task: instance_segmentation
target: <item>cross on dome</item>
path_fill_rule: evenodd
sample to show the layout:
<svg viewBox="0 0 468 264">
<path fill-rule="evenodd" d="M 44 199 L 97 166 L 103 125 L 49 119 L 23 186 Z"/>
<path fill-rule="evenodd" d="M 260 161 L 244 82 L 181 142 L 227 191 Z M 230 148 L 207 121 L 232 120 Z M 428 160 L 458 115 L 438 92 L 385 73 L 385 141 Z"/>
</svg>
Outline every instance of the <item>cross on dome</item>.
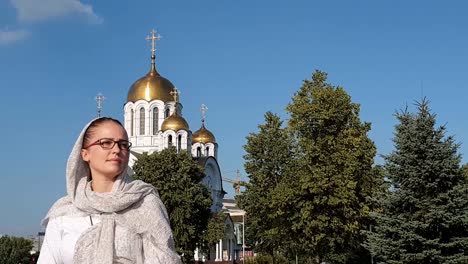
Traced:
<svg viewBox="0 0 468 264">
<path fill-rule="evenodd" d="M 97 103 L 98 118 L 102 117 L 101 116 L 102 106 L 103 101 L 106 99 L 101 93 L 97 93 L 99 94 L 95 97 L 95 99 Z"/>
<path fill-rule="evenodd" d="M 205 120 L 205 116 L 208 109 L 206 106 L 207 105 L 202 104 L 200 110 L 202 114 L 202 122 L 203 124 Z"/>
<path fill-rule="evenodd" d="M 155 54 L 156 48 L 155 49 L 156 44 L 156 40 L 160 40 L 161 38 L 161 37 L 158 33 L 156 36 L 156 31 L 154 28 L 151 32 L 151 36 L 147 36 L 146 39 L 147 41 L 151 41 L 152 46 L 151 53 L 152 51 L 152 56 L 153 60 L 155 58 Z"/>
<path fill-rule="evenodd" d="M 175 102 L 178 103 L 180 93 L 176 87 L 174 87 L 172 91 L 170 93 L 173 97 Z"/>
</svg>

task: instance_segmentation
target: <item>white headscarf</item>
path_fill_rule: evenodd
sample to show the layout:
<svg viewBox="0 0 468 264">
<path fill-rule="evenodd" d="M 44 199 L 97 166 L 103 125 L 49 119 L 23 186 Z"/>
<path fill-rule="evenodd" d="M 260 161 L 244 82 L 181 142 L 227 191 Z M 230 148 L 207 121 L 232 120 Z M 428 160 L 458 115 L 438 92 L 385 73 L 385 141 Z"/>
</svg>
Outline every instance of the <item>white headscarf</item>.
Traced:
<svg viewBox="0 0 468 264">
<path fill-rule="evenodd" d="M 59 216 L 69 215 L 84 216 L 92 214 L 101 214 L 101 221 L 84 232 L 79 238 L 75 247 L 74 264 L 98 264 L 131 263 L 127 260 L 119 259 L 114 253 L 115 240 L 130 240 L 125 244 L 132 245 L 132 251 L 138 264 L 157 263 L 171 264 L 176 263 L 181 263 L 180 257 L 176 254 L 168 217 L 166 210 L 157 192 L 153 186 L 138 180 L 131 180 L 126 171 L 117 177 L 111 192 L 107 193 L 99 193 L 91 191 L 91 185 L 88 180 L 89 174 L 89 166 L 81 157 L 81 151 L 85 132 L 92 122 L 92 120 L 81 132 L 68 159 L 66 172 L 67 180 L 67 191 L 68 195 L 58 200 L 52 207 L 43 221 L 45 227 L 49 220 Z M 133 235 L 122 237 L 116 236 L 115 227 L 120 226 L 128 230 Z"/>
</svg>

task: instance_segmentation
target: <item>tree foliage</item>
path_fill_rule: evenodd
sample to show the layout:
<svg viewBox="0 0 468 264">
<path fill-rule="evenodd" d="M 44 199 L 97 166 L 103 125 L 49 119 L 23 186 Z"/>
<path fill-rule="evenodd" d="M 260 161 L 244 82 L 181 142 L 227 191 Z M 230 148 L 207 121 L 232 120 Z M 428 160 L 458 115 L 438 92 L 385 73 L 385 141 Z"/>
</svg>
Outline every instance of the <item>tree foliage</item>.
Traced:
<svg viewBox="0 0 468 264">
<path fill-rule="evenodd" d="M 429 263 L 468 263 L 468 207 L 466 178 L 460 165 L 461 157 L 457 152 L 459 147 L 452 136 L 445 137 L 446 126 L 436 127 L 436 116 L 430 111 L 428 102 L 424 99 L 421 103 L 417 103 L 418 111 L 414 114 L 405 110 L 395 114 L 399 122 L 396 126 L 394 141 L 395 150 L 385 157 L 385 175 L 391 186 L 381 199 L 382 211 L 375 214 L 377 225 L 369 235 L 368 246 L 378 263 Z"/>
<path fill-rule="evenodd" d="M 176 148 L 169 148 L 161 151 L 153 153 L 149 155 L 145 154 L 139 157 L 133 168 L 135 172 L 135 178 L 142 180 L 155 186 L 167 210 L 174 236 L 177 252 L 182 255 L 183 263 L 188 263 L 193 260 L 194 251 L 198 244 L 202 242 L 202 234 L 206 230 L 211 213 L 210 208 L 212 203 L 210 195 L 206 186 L 201 183 L 204 173 L 202 168 L 194 162 L 188 153 L 184 152 L 177 153 Z"/>
<path fill-rule="evenodd" d="M 467 180 L 468 178 L 468 164 L 464 164 L 462 167 L 462 171 L 464 176 L 465 176 L 465 180 Z"/>
<path fill-rule="evenodd" d="M 276 189 L 282 181 L 291 162 L 292 158 L 292 148 L 291 139 L 282 126 L 282 122 L 278 116 L 268 111 L 265 115 L 265 124 L 259 125 L 259 132 L 250 134 L 247 138 L 247 143 L 244 147 L 247 154 L 244 157 L 245 161 L 245 170 L 249 175 L 250 181 L 246 186 L 246 190 L 242 195 L 238 197 L 239 206 L 245 210 L 247 215 L 246 236 L 248 244 L 253 245 L 257 252 L 262 252 L 273 255 L 273 251 L 277 250 L 286 245 L 290 239 L 286 239 L 287 233 L 284 227 L 287 225 L 285 217 L 281 217 L 282 213 L 277 211 L 272 202 L 276 193 Z"/>
<path fill-rule="evenodd" d="M 24 238 L 16 237 L 2 236 L 0 239 L 0 263 L 5 264 L 29 263 L 31 257 L 30 252 L 33 246 L 32 241 Z"/>
<path fill-rule="evenodd" d="M 210 256 L 210 250 L 211 246 L 219 242 L 219 240 L 225 238 L 225 232 L 226 224 L 225 226 L 226 212 L 222 210 L 220 212 L 214 213 L 212 215 L 208 222 L 207 229 L 203 234 L 201 246 L 201 250 L 206 253 L 206 255 Z"/>
<path fill-rule="evenodd" d="M 290 181 L 290 187 L 295 193 L 294 214 L 290 216 L 291 228 L 298 240 L 301 252 L 315 255 L 318 262 L 325 261 L 340 263 L 349 262 L 360 249 L 359 245 L 363 238 L 359 233 L 367 224 L 370 209 L 369 198 L 373 193 L 379 181 L 378 174 L 372 170 L 376 149 L 374 144 L 367 135 L 371 124 L 361 122 L 359 116 L 360 106 L 352 102 L 350 97 L 343 88 L 334 86 L 326 82 L 327 74 L 316 70 L 311 80 L 305 80 L 300 90 L 295 94 L 287 108 L 291 116 L 288 125 L 291 132 L 297 140 L 298 157 L 295 180 Z"/>
<path fill-rule="evenodd" d="M 250 134 L 247 138 L 245 161 L 245 168 L 250 177 L 250 181 L 239 205 L 247 211 L 247 237 L 258 251 L 272 254 L 277 250 L 285 254 L 308 256 L 318 262 L 349 263 L 364 249 L 360 245 L 364 238 L 360 232 L 369 222 L 369 212 L 374 205 L 370 198 L 379 186 L 381 180 L 379 171 L 372 168 L 376 150 L 374 144 L 367 136 L 371 124 L 361 122 L 359 116 L 359 105 L 352 102 L 350 97 L 343 88 L 333 86 L 326 82 L 327 74 L 316 70 L 311 80 L 305 80 L 302 87 L 294 96 L 291 103 L 286 108 L 290 115 L 287 127 L 282 128 L 282 122 L 278 116 L 269 113 L 265 114 L 265 124 L 259 126 L 259 132 Z"/>
</svg>

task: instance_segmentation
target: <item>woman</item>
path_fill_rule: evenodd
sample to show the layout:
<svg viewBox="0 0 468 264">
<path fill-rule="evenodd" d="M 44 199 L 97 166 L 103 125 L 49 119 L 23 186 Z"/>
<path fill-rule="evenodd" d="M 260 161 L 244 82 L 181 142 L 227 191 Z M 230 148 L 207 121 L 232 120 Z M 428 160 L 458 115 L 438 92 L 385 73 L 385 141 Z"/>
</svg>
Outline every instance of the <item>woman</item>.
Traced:
<svg viewBox="0 0 468 264">
<path fill-rule="evenodd" d="M 180 263 L 180 257 L 175 253 L 173 239 L 166 210 L 153 186 L 138 180 L 132 181 L 127 174 L 130 144 L 127 134 L 120 121 L 110 118 L 98 118 L 88 124 L 78 138 L 68 160 L 66 174 L 68 195 L 60 199 L 52 206 L 43 222 L 46 227 L 46 232 L 38 262 L 39 264 L 72 263 L 78 264 L 145 263 L 162 263 L 167 264 Z"/>
</svg>

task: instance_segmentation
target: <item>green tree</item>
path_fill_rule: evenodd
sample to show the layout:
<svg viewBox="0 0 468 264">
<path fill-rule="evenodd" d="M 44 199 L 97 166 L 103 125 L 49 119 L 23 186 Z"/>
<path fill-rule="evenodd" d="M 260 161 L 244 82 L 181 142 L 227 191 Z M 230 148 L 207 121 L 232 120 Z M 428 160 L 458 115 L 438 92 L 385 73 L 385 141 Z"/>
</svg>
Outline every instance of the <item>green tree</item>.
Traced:
<svg viewBox="0 0 468 264">
<path fill-rule="evenodd" d="M 226 226 L 225 223 L 226 215 L 225 211 L 221 210 L 220 212 L 214 213 L 212 215 L 208 222 L 207 228 L 202 237 L 201 250 L 208 256 L 210 256 L 210 250 L 211 246 L 216 244 L 219 240 L 225 238 L 225 230 Z"/>
<path fill-rule="evenodd" d="M 462 171 L 464 176 L 465 176 L 465 179 L 468 179 L 468 164 L 464 164 L 462 167 Z"/>
<path fill-rule="evenodd" d="M 31 257 L 30 252 L 33 246 L 32 241 L 24 238 L 16 237 L 2 236 L 4 237 L 0 237 L 0 263 L 5 264 L 29 263 Z"/>
<path fill-rule="evenodd" d="M 378 175 L 372 168 L 376 151 L 375 145 L 367 135 L 371 124 L 361 122 L 359 116 L 360 106 L 353 102 L 344 89 L 327 83 L 327 74 L 317 70 L 312 76 L 312 80 L 305 80 L 302 87 L 294 96 L 286 109 L 290 114 L 288 128 L 297 142 L 297 166 L 285 189 L 291 189 L 287 193 L 293 193 L 292 202 L 285 205 L 294 207 L 293 213 L 288 216 L 291 232 L 297 240 L 301 255 L 313 255 L 318 263 L 325 261 L 335 263 L 351 262 L 362 249 L 360 245 L 363 239 L 360 231 L 367 226 L 370 208 L 369 199 L 379 182 Z"/>
<path fill-rule="evenodd" d="M 424 99 L 417 104 L 418 110 L 415 114 L 405 110 L 396 114 L 398 121 L 394 138 L 394 151 L 385 157 L 385 175 L 391 186 L 384 194 L 381 201 L 382 211 L 375 214 L 377 224 L 369 236 L 368 246 L 379 263 L 405 264 L 416 263 L 438 264 L 447 263 L 468 263 L 468 202 L 467 198 L 468 190 L 464 174 L 460 166 L 461 156 L 457 153 L 459 146 L 451 136 L 445 137 L 446 126 L 436 127 L 436 116 L 430 111 L 428 101 Z"/>
<path fill-rule="evenodd" d="M 246 233 L 247 243 L 253 246 L 257 252 L 261 252 L 272 256 L 275 251 L 283 249 L 288 246 L 290 239 L 286 228 L 289 224 L 284 216 L 284 212 L 279 211 L 275 207 L 272 202 L 278 194 L 276 189 L 284 178 L 293 159 L 292 142 L 291 138 L 282 126 L 282 122 L 278 116 L 268 111 L 265 115 L 265 124 L 259 125 L 259 132 L 250 134 L 247 138 L 247 142 L 244 148 L 246 152 L 244 157 L 245 161 L 245 170 L 249 175 L 249 183 L 246 184 L 246 189 L 244 193 L 238 197 L 239 206 L 246 211 L 247 218 Z"/>
<path fill-rule="evenodd" d="M 196 164 L 187 152 L 183 152 L 177 153 L 176 148 L 169 148 L 149 155 L 144 154 L 139 157 L 133 168 L 135 172 L 135 178 L 142 180 L 155 186 L 167 210 L 172 228 L 177 251 L 182 257 L 184 263 L 190 263 L 193 259 L 194 250 L 202 241 L 202 234 L 206 230 L 211 213 L 210 209 L 212 202 L 207 187 L 200 182 L 204 176 L 203 168 Z"/>
</svg>

